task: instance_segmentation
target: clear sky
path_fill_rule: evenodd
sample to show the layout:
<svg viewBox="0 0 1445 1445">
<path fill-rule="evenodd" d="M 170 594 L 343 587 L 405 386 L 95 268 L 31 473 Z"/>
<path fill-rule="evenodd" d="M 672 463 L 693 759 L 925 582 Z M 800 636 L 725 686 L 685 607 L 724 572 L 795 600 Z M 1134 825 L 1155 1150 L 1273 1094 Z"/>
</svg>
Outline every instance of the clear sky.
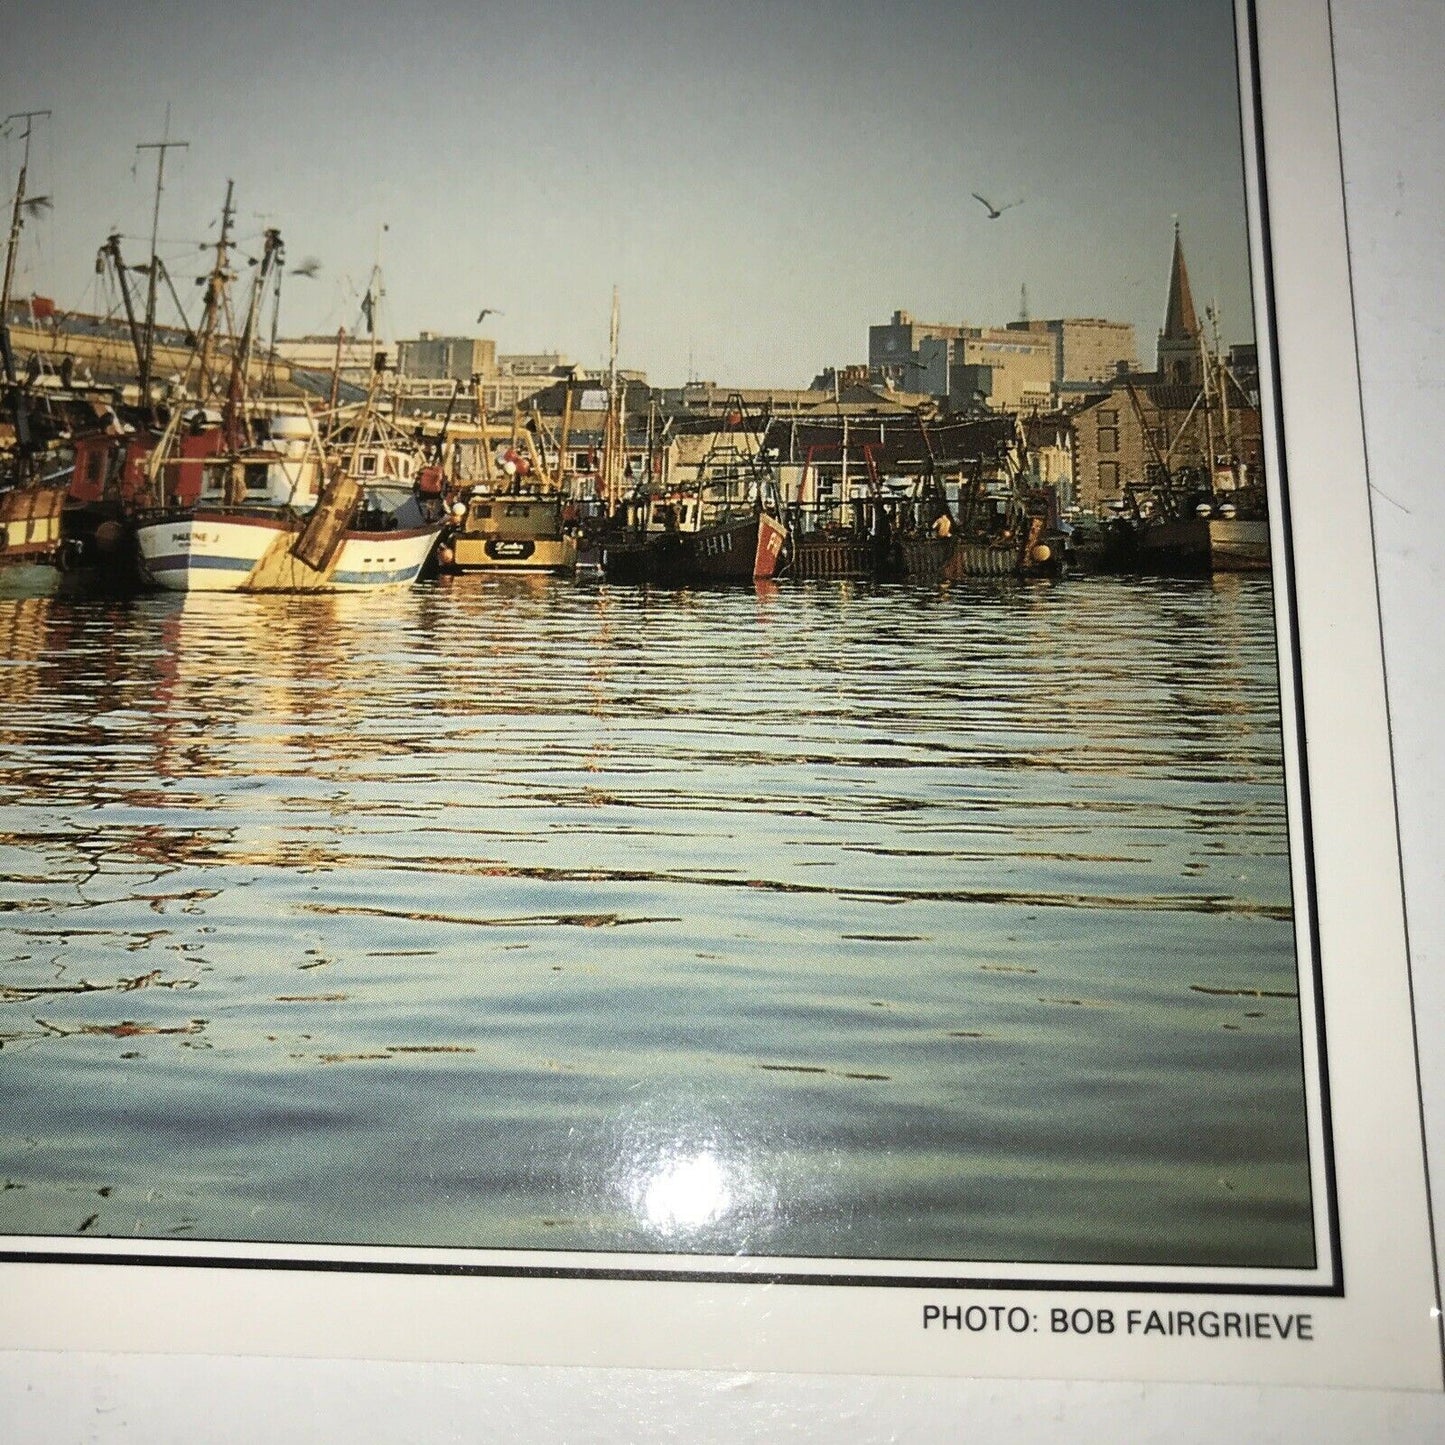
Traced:
<svg viewBox="0 0 1445 1445">
<path fill-rule="evenodd" d="M 612 285 L 622 292 L 621 362 L 664 385 L 695 377 L 745 385 L 804 385 L 824 365 L 866 360 L 867 328 L 904 307 L 921 320 L 997 325 L 1017 317 L 1024 283 L 1032 316 L 1094 315 L 1135 322 L 1146 365 L 1163 318 L 1174 215 L 1182 227 L 1197 305 L 1218 298 L 1226 343 L 1252 337 L 1231 0 L 792 0 L 444 3 L 440 0 L 279 0 L 1 3 L 0 113 L 48 107 L 33 144 L 30 191 L 53 196 L 53 210 L 26 225 L 17 292 L 53 295 L 63 308 L 96 309 L 95 251 L 113 227 L 125 234 L 128 259 L 142 260 L 149 235 L 155 154 L 134 147 L 169 135 L 190 145 L 168 156 L 160 248 L 192 312 L 228 176 L 236 181 L 238 232 L 254 257 L 263 225 L 281 229 L 291 265 L 319 257 L 316 277 L 286 277 L 281 330 L 289 334 L 358 326 L 360 290 L 380 249 L 388 333 L 490 334 L 503 352 L 559 350 L 587 366 L 605 360 Z M 3 142 L 4 188 L 13 187 L 21 155 L 16 134 Z M 1019 205 L 991 221 L 970 192 Z"/>
</svg>

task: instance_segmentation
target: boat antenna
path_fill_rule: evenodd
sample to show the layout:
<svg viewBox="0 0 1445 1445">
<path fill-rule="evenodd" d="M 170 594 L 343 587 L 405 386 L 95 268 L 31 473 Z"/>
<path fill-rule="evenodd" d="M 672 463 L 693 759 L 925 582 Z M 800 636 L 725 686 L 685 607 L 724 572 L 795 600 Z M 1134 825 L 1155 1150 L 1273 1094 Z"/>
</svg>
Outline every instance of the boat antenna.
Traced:
<svg viewBox="0 0 1445 1445">
<path fill-rule="evenodd" d="M 153 150 L 157 151 L 157 173 L 154 199 L 144 336 L 144 346 L 138 381 L 141 405 L 149 407 L 151 378 L 153 369 L 158 268 L 157 259 L 158 223 L 166 155 L 169 149 L 188 149 L 188 142 L 174 142 L 164 139 L 160 142 L 137 144 L 136 151 Z M 169 121 L 169 106 L 167 112 L 167 132 Z"/>
</svg>

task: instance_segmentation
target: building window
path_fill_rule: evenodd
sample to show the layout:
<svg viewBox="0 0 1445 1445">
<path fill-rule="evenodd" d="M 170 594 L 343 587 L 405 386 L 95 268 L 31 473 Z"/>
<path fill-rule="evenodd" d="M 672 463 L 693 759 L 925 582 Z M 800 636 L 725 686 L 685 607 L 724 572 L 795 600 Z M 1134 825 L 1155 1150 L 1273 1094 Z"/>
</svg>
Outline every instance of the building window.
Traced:
<svg viewBox="0 0 1445 1445">
<path fill-rule="evenodd" d="M 1116 453 L 1119 449 L 1119 436 L 1117 428 L 1101 426 L 1098 433 L 1098 445 L 1100 453 Z"/>
<path fill-rule="evenodd" d="M 1118 413 L 1117 409 L 1100 409 L 1097 414 L 1098 423 L 1101 427 L 1106 426 L 1117 426 L 1118 420 Z"/>
<path fill-rule="evenodd" d="M 1119 464 L 1114 462 L 1100 462 L 1098 467 L 1099 481 L 1099 491 L 1101 496 L 1116 496 L 1120 493 Z"/>
</svg>

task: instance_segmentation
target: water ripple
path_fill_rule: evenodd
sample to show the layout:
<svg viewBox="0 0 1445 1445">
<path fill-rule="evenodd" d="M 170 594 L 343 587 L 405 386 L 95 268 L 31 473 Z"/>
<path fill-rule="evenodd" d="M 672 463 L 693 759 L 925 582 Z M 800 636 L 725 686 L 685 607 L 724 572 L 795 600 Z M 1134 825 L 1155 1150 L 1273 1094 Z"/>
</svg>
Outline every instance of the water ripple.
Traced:
<svg viewBox="0 0 1445 1445">
<path fill-rule="evenodd" d="M 382 597 L 0 598 L 8 654 L 0 671 L 0 1117 L 0 1230 L 131 1236 L 952 1258 L 1308 1264 L 1313 1254 L 1271 599 L 1267 583 L 1094 581 L 913 590 L 826 583 L 696 594 L 468 576 Z"/>
</svg>

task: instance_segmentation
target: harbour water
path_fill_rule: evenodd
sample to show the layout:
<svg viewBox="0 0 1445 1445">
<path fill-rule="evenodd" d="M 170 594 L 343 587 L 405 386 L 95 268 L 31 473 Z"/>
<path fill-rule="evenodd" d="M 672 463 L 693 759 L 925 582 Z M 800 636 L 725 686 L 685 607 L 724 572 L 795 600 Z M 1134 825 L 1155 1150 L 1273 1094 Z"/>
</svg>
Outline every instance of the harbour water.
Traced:
<svg viewBox="0 0 1445 1445">
<path fill-rule="evenodd" d="M 1263 577 L 1170 582 L 1104 578 L 916 590 L 824 582 L 694 593 L 468 576 L 374 596 L 0 596 L 0 909 L 0 1232 L 62 1235 L 885 1258 L 1310 1266 L 1314 1257 L 1270 587 Z"/>
</svg>

